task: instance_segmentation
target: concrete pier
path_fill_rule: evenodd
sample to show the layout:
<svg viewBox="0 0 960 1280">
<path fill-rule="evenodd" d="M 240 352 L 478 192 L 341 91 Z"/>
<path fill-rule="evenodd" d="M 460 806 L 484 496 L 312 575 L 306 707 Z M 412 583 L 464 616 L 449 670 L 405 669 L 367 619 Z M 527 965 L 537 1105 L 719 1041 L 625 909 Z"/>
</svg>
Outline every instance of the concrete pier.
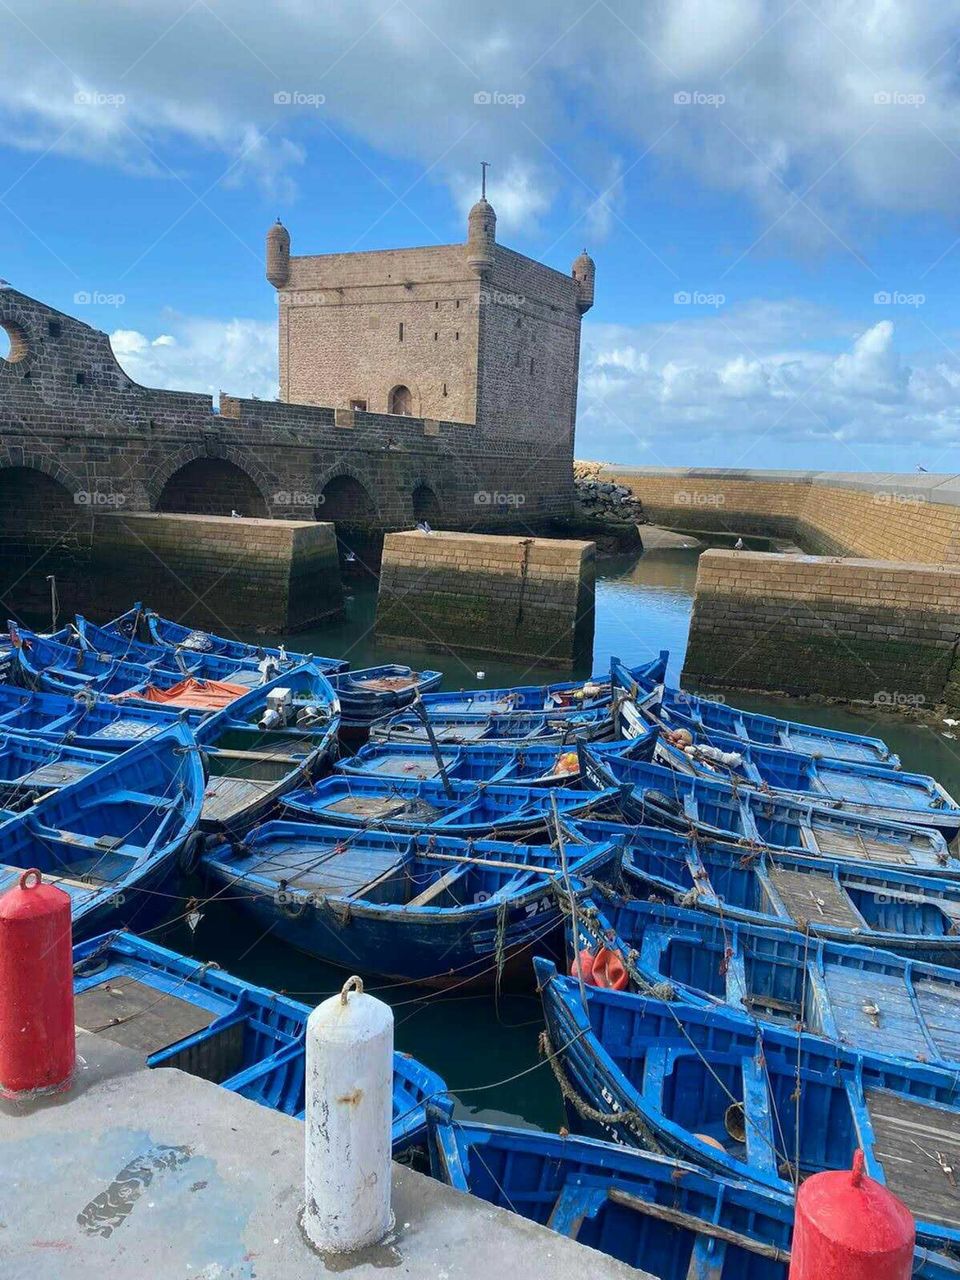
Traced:
<svg viewBox="0 0 960 1280">
<path fill-rule="evenodd" d="M 0 1274 L 7 1280 L 188 1280 L 302 1280 L 344 1270 L 357 1280 L 381 1280 L 383 1267 L 398 1269 L 397 1274 L 437 1280 L 482 1280 L 508 1271 L 532 1280 L 642 1280 L 645 1274 L 509 1213 L 459 1193 L 398 1164 L 393 1166 L 394 1233 L 365 1253 L 325 1259 L 314 1253 L 298 1226 L 303 1200 L 303 1124 L 173 1069 L 147 1070 L 139 1056 L 100 1037 L 79 1033 L 77 1082 L 70 1094 L 28 1107 L 0 1103 Z"/>
</svg>

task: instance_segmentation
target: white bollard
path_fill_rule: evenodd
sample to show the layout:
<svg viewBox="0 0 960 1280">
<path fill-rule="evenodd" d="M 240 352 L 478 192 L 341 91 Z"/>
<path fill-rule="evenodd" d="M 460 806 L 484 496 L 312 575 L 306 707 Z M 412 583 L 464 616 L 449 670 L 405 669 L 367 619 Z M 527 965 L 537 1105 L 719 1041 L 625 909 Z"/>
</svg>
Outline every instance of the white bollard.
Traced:
<svg viewBox="0 0 960 1280">
<path fill-rule="evenodd" d="M 391 1185 L 393 1058 L 394 1015 L 388 1005 L 364 993 L 361 978 L 351 977 L 339 995 L 324 1001 L 309 1015 L 306 1036 L 305 1183 L 304 1232 L 315 1247 L 323 1253 L 345 1253 L 378 1243 L 392 1227 Z"/>
</svg>

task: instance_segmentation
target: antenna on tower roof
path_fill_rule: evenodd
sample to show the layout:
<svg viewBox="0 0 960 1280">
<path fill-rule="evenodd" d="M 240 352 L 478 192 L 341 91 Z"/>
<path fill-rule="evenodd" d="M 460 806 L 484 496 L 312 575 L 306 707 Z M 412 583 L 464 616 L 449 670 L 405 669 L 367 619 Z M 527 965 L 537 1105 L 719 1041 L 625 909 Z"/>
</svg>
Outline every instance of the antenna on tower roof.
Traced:
<svg viewBox="0 0 960 1280">
<path fill-rule="evenodd" d="M 486 171 L 489 166 L 489 162 L 483 161 L 481 163 L 482 176 L 481 183 L 482 187 L 481 196 L 482 200 L 486 198 Z"/>
</svg>

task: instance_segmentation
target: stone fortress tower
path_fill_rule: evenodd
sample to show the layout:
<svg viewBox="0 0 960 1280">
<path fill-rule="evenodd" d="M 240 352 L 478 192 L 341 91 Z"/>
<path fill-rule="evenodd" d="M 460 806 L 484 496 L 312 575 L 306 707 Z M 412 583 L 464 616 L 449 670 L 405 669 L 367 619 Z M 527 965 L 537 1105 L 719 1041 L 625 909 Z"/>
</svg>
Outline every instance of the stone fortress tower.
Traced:
<svg viewBox="0 0 960 1280">
<path fill-rule="evenodd" d="M 266 277 L 278 292 L 280 399 L 287 402 L 475 425 L 482 436 L 524 445 L 561 445 L 572 459 L 577 393 L 581 316 L 593 305 L 595 264 L 584 251 L 568 276 L 496 243 L 496 213 L 487 199 L 485 192 L 469 212 L 466 244 L 291 257 L 289 231 L 278 221 L 266 235 Z"/>
</svg>

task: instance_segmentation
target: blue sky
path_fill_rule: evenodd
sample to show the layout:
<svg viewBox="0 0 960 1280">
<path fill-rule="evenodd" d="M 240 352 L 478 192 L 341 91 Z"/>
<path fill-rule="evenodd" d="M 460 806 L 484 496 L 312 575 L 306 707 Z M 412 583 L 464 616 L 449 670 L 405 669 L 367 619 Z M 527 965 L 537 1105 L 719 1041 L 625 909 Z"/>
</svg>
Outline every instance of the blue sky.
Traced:
<svg viewBox="0 0 960 1280">
<path fill-rule="evenodd" d="M 312 6 L 281 0 L 267 8 L 250 0 L 143 0 L 138 5 L 11 2 L 0 10 L 0 277 L 106 331 L 131 375 L 151 385 L 275 395 L 274 294 L 262 276 L 263 235 L 278 213 L 291 230 L 294 252 L 324 252 L 459 240 L 485 158 L 502 242 L 565 271 L 584 244 L 597 260 L 597 302 L 584 325 L 578 455 L 645 464 L 960 471 L 960 326 L 956 303 L 960 284 L 960 0 L 933 6 L 914 0 L 672 0 L 656 4 L 561 0 L 465 5 L 459 0 L 353 0 Z"/>
</svg>

